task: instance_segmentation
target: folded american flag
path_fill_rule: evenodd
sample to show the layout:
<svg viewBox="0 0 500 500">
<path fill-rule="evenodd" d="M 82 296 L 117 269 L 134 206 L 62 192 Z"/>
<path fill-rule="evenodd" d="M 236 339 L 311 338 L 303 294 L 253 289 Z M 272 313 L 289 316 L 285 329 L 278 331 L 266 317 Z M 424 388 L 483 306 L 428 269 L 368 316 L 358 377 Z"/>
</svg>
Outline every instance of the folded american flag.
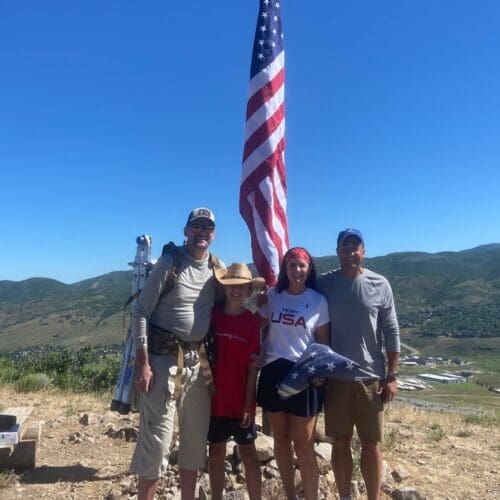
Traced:
<svg viewBox="0 0 500 500">
<path fill-rule="evenodd" d="M 324 377 L 345 380 L 355 380 L 356 376 L 360 375 L 359 364 L 352 360 L 335 352 L 329 347 L 323 344 L 311 343 L 284 378 L 277 386 L 278 393 L 284 398 L 290 397 L 304 390 L 309 386 L 311 377 Z"/>
</svg>

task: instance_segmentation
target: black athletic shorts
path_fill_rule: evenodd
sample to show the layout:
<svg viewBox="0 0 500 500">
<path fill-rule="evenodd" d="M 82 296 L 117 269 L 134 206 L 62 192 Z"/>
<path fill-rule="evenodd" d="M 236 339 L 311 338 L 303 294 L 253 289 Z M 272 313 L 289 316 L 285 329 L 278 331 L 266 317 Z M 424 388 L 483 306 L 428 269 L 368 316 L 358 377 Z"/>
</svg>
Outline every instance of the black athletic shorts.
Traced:
<svg viewBox="0 0 500 500">
<path fill-rule="evenodd" d="M 215 444 L 225 442 L 230 439 L 233 438 L 236 443 L 240 445 L 245 445 L 253 443 L 257 436 L 255 421 L 248 427 L 244 428 L 240 426 L 240 419 L 225 417 L 211 417 L 208 435 L 208 440 L 209 444 Z"/>
<path fill-rule="evenodd" d="M 324 397 L 324 392 L 322 388 L 318 389 L 311 386 L 305 390 L 295 395 L 288 398 L 282 398 L 277 391 L 276 387 L 282 380 L 294 364 L 294 362 L 283 358 L 280 358 L 262 367 L 258 383 L 257 402 L 266 412 L 282 412 L 302 417 L 311 417 L 319 414 L 322 409 Z"/>
</svg>

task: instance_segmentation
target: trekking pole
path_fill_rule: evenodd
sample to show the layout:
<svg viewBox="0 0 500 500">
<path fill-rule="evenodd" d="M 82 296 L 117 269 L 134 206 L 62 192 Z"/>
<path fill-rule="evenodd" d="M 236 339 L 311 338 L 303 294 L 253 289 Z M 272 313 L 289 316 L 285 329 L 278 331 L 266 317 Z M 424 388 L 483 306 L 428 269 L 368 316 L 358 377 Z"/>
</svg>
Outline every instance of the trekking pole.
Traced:
<svg viewBox="0 0 500 500">
<path fill-rule="evenodd" d="M 127 331 L 127 335 L 118 378 L 113 399 L 111 403 L 111 410 L 119 412 L 121 414 L 128 414 L 131 410 L 134 397 L 134 386 L 135 348 L 133 340 L 131 322 Z M 151 252 L 151 237 L 148 235 L 143 235 L 136 238 L 137 249 L 134 261 L 127 264 L 134 269 L 132 284 L 132 294 L 125 304 L 124 308 L 131 303 L 133 307 L 138 296 L 143 287 L 152 267 Z"/>
</svg>

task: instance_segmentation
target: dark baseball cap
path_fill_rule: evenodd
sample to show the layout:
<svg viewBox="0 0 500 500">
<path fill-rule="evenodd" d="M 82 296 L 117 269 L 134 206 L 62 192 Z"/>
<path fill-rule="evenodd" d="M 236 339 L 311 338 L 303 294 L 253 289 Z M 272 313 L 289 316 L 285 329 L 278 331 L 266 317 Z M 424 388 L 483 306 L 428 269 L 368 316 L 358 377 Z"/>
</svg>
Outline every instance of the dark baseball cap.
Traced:
<svg viewBox="0 0 500 500">
<path fill-rule="evenodd" d="M 351 228 L 347 228 L 347 229 L 340 231 L 338 235 L 337 242 L 337 247 L 340 247 L 345 239 L 349 236 L 354 236 L 358 238 L 364 247 L 364 240 L 362 234 L 359 229 Z"/>
</svg>

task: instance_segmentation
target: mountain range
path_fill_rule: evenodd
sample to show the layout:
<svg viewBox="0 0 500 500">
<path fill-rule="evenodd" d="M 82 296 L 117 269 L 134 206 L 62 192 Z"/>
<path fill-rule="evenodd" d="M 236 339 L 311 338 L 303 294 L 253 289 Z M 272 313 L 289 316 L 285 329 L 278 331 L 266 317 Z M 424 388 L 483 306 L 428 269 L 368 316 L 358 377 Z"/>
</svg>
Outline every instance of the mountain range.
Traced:
<svg viewBox="0 0 500 500">
<path fill-rule="evenodd" d="M 366 259 L 366 267 L 387 277 L 392 285 L 401 326 L 409 331 L 423 336 L 474 337 L 500 337 L 500 244 L 489 244 L 458 252 L 427 253 L 423 252 L 404 252 Z M 48 278 L 33 278 L 18 282 L 0 280 L 0 350 L 18 350 L 41 345 L 66 346 L 116 344 L 124 340 L 128 314 L 122 307 L 131 292 L 132 271 L 117 271 L 69 285 Z M 339 266 L 336 255 L 314 258 L 319 273 Z"/>
</svg>

